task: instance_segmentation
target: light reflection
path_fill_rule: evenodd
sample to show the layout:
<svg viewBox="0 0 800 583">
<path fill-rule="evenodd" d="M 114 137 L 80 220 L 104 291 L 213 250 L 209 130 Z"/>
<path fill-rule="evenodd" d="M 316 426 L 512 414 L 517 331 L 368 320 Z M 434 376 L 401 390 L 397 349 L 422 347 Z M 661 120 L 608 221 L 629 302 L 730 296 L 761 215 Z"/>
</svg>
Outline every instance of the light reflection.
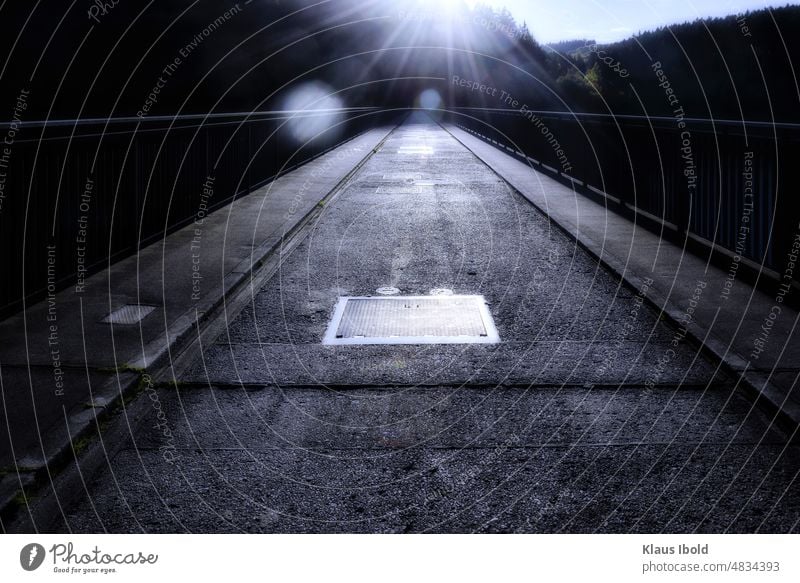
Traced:
<svg viewBox="0 0 800 583">
<path fill-rule="evenodd" d="M 419 101 L 420 107 L 427 110 L 437 110 L 442 109 L 443 101 L 439 93 L 434 89 L 426 89 L 420 94 Z"/>
<path fill-rule="evenodd" d="M 336 137 L 332 134 L 344 119 L 342 100 L 333 94 L 333 90 L 325 84 L 317 81 L 304 83 L 292 89 L 284 102 L 283 109 L 291 116 L 286 125 L 291 136 L 299 145 L 318 137 L 325 132 L 325 139 L 332 139 Z"/>
<path fill-rule="evenodd" d="M 403 155 L 421 155 L 425 156 L 429 155 L 433 155 L 434 151 L 432 147 L 423 145 L 417 145 L 413 146 L 402 146 L 398 149 L 397 153 Z"/>
</svg>

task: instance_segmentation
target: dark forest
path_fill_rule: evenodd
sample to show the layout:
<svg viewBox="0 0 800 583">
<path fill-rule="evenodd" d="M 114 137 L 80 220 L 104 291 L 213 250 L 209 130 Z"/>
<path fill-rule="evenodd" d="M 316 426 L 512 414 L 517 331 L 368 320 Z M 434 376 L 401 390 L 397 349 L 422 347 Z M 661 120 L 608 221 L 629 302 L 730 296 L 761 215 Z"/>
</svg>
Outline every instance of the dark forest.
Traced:
<svg viewBox="0 0 800 583">
<path fill-rule="evenodd" d="M 40 31 L 42 35 L 22 34 L 8 9 L 27 17 L 27 2 L 7 7 L 0 37 L 6 58 L 2 108 L 11 113 L 15 95 L 29 90 L 27 119 L 45 119 L 132 116 L 141 111 L 152 89 L 162 82 L 148 115 L 266 110 L 282 108 L 286 86 L 305 80 L 323 81 L 349 106 L 370 105 L 409 107 L 424 87 L 437 87 L 448 105 L 502 107 L 501 90 L 534 109 L 660 115 L 671 112 L 651 65 L 659 61 L 688 117 L 796 120 L 796 88 L 786 84 L 797 77 L 792 68 L 800 40 L 800 7 L 789 7 L 682 24 L 642 33 L 625 41 L 599 47 L 587 39 L 543 47 L 505 10 L 467 6 L 445 9 L 412 0 L 357 2 L 254 1 L 247 4 L 173 0 L 142 5 L 121 2 L 108 9 L 74 9 L 65 16 L 39 9 L 26 20 L 25 28 Z M 453 75 L 499 89 L 495 96 L 452 88 Z M 50 42 L 43 44 L 41 35 L 51 36 Z"/>
</svg>

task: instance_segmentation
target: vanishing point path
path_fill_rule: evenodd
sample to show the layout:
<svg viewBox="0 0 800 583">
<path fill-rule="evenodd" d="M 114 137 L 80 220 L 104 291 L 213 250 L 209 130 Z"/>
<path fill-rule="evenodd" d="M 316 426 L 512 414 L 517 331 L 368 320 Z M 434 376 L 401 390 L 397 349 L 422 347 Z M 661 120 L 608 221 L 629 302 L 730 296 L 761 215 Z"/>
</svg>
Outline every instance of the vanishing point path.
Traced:
<svg viewBox="0 0 800 583">
<path fill-rule="evenodd" d="M 172 384 L 158 383 L 139 395 L 144 415 L 129 420 L 127 444 L 110 454 L 106 469 L 86 481 L 83 499 L 65 509 L 58 530 L 129 532 L 526 532 L 796 531 L 800 505 L 794 473 L 800 452 L 721 372 L 644 301 L 648 289 L 632 290 L 616 279 L 440 126 L 418 113 L 399 126 L 324 208 L 299 244 L 284 253 L 281 266 Z M 322 342 L 339 297 L 373 296 L 383 287 L 396 287 L 402 296 L 428 296 L 437 289 L 484 297 L 500 337 L 500 343 L 327 345 Z"/>
</svg>

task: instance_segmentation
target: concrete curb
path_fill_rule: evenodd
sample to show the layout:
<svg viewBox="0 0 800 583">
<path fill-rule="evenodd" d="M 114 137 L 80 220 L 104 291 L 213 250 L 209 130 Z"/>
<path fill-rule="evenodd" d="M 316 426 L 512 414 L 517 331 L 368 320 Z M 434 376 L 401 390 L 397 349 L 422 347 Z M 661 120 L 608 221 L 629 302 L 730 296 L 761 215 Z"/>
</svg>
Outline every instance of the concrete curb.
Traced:
<svg viewBox="0 0 800 583">
<path fill-rule="evenodd" d="M 789 400 L 786 392 L 767 380 L 767 375 L 748 370 L 750 364 L 717 339 L 710 337 L 705 329 L 693 321 L 687 328 L 687 337 L 714 361 L 720 364 L 720 368 L 735 379 L 737 386 L 741 386 L 755 402 L 775 417 L 779 425 L 791 436 L 795 436 L 800 426 L 800 407 Z M 642 288 L 645 278 L 638 274 L 605 249 L 604 245 L 583 232 L 577 232 L 544 209 L 528 195 L 517 188 L 496 168 L 490 164 L 464 140 L 454 133 L 453 128 L 443 124 L 443 129 L 489 168 L 515 192 L 521 196 L 545 216 L 566 235 L 635 292 Z M 684 311 L 669 298 L 650 286 L 644 300 L 667 319 L 676 328 L 684 326 L 681 321 Z M 497 152 L 517 162 L 512 156 L 492 146 Z"/>
<path fill-rule="evenodd" d="M 17 461 L 17 472 L 0 477 L 0 525 L 3 531 L 9 531 L 9 524 L 26 518 L 17 511 L 26 506 L 32 524 L 12 529 L 24 532 L 31 527 L 59 516 L 62 505 L 83 490 L 83 475 L 90 475 L 120 447 L 127 436 L 127 428 L 115 428 L 110 440 L 112 447 L 106 447 L 105 438 L 92 444 L 88 441 L 103 432 L 105 425 L 120 411 L 129 420 L 146 410 L 139 407 L 129 411 L 124 402 L 137 396 L 145 373 L 150 371 L 150 377 L 158 380 L 170 366 L 176 355 L 184 354 L 195 345 L 197 334 L 216 320 L 227 299 L 247 289 L 258 271 L 275 255 L 279 254 L 285 240 L 303 240 L 304 228 L 311 223 L 321 210 L 320 206 L 334 198 L 382 145 L 398 125 L 388 127 L 384 136 L 307 213 L 301 216 L 275 241 L 269 241 L 252 250 L 250 258 L 243 260 L 224 277 L 222 293 L 212 292 L 172 322 L 166 331 L 145 346 L 142 357 L 119 368 L 95 395 L 89 407 L 71 414 L 65 413 L 70 440 L 64 440 L 62 432 L 50 431 L 42 438 L 50 453 L 45 460 L 21 459 Z M 362 136 L 366 131 L 340 144 L 337 148 L 342 147 Z M 37 503 L 32 508 L 30 492 L 36 492 Z M 80 468 L 69 467 L 80 456 Z M 222 207 L 214 212 L 222 212 L 226 207 Z"/>
</svg>

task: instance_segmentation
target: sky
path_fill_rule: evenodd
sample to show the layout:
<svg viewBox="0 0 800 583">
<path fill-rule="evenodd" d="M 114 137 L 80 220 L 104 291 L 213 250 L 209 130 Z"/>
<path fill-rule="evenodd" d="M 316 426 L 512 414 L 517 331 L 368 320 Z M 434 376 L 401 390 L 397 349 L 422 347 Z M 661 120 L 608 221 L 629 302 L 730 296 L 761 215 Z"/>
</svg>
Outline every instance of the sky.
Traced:
<svg viewBox="0 0 800 583">
<path fill-rule="evenodd" d="M 639 32 L 653 29 L 663 25 L 675 24 L 703 17 L 725 16 L 749 10 L 800 3 L 789 0 L 555 0 L 482 0 L 487 4 L 497 7 L 506 6 L 517 20 L 526 22 L 534 37 L 541 43 L 587 38 L 602 42 L 621 40 Z"/>
</svg>

